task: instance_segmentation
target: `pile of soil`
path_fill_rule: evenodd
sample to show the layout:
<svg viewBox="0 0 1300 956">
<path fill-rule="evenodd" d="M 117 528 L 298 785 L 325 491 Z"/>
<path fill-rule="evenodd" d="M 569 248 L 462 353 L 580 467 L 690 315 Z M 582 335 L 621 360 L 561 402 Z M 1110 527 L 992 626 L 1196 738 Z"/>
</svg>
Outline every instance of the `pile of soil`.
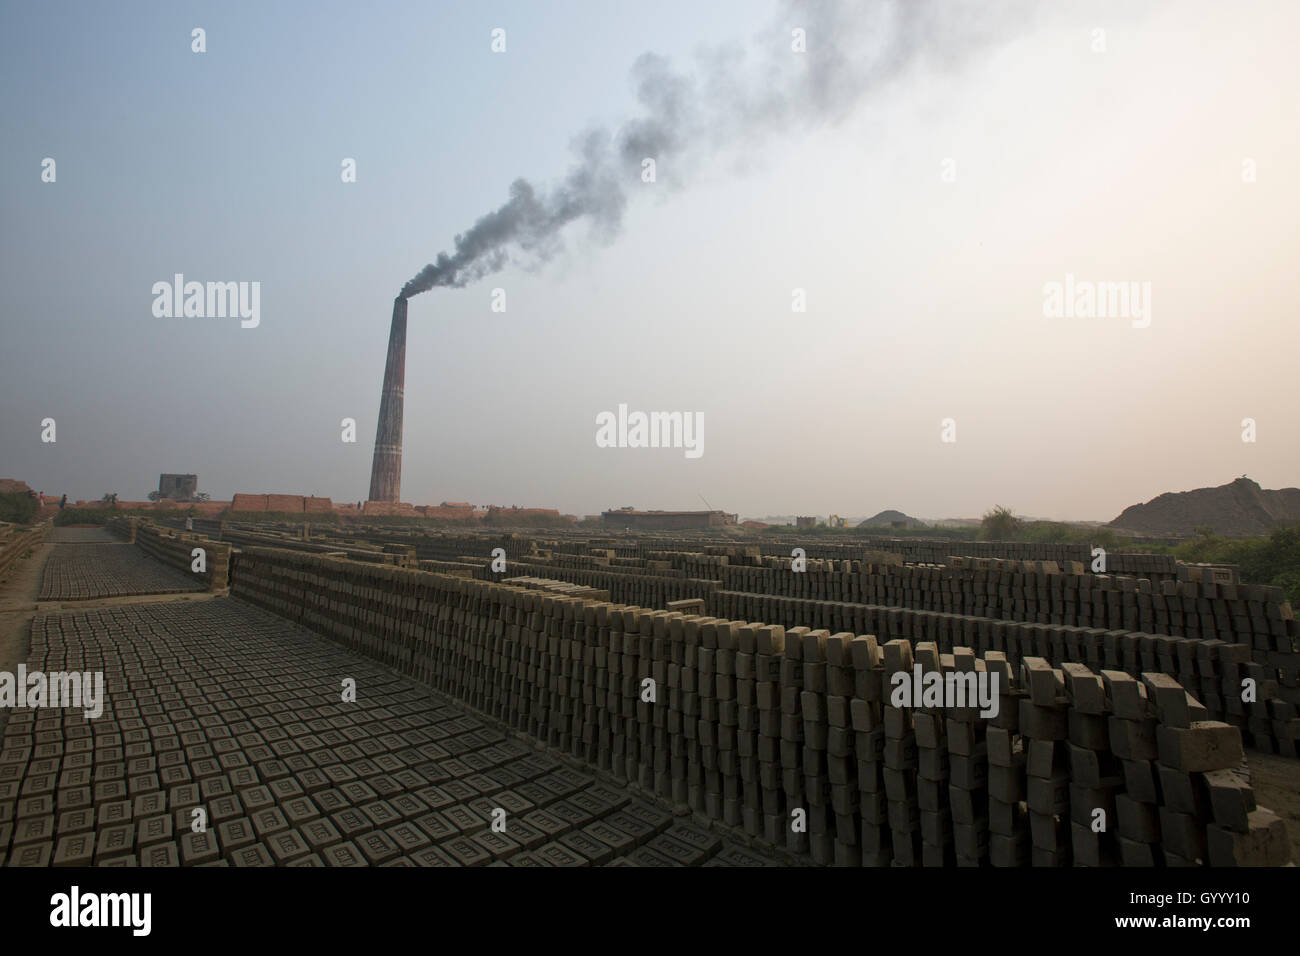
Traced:
<svg viewBox="0 0 1300 956">
<path fill-rule="evenodd" d="M 1111 528 L 1154 534 L 1193 534 L 1198 527 L 1209 527 L 1217 534 L 1228 537 L 1250 537 L 1267 535 L 1280 526 L 1300 522 L 1300 488 L 1265 490 L 1252 480 L 1243 477 L 1222 486 L 1175 493 L 1165 493 L 1144 504 L 1131 505 L 1109 524 Z"/>
<path fill-rule="evenodd" d="M 857 525 L 858 528 L 866 528 L 917 527 L 923 524 L 920 520 L 909 516 L 898 510 L 884 510 L 873 516 L 864 520 Z"/>
</svg>

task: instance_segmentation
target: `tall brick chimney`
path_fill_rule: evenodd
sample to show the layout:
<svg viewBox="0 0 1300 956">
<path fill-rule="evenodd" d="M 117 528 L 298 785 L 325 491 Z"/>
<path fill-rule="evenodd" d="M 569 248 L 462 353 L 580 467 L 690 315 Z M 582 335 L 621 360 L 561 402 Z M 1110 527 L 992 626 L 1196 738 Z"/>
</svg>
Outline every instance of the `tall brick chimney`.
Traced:
<svg viewBox="0 0 1300 956">
<path fill-rule="evenodd" d="M 400 500 L 405 353 L 407 318 L 407 299 L 399 297 L 394 303 L 388 349 L 373 457 L 369 501 L 396 502 Z"/>
</svg>

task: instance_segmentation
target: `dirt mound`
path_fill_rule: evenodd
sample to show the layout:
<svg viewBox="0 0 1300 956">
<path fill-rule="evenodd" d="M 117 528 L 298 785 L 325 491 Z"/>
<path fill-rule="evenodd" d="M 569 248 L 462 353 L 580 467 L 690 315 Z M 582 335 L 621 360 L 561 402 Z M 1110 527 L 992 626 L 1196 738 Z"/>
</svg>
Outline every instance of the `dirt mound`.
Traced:
<svg viewBox="0 0 1300 956">
<path fill-rule="evenodd" d="M 1193 534 L 1198 527 L 1208 527 L 1218 534 L 1231 537 L 1265 536 L 1279 526 L 1300 522 L 1300 488 L 1265 490 L 1252 480 L 1242 477 L 1226 485 L 1184 492 L 1163 494 L 1146 503 L 1131 506 L 1109 523 L 1109 527 L 1132 531 L 1161 534 Z"/>
<path fill-rule="evenodd" d="M 885 510 L 859 523 L 856 527 L 865 528 L 916 527 L 922 524 L 920 520 L 907 515 L 901 511 L 893 510 Z"/>
<path fill-rule="evenodd" d="M 32 489 L 24 482 L 19 480 L 7 479 L 0 479 L 0 494 L 26 494 Z"/>
</svg>

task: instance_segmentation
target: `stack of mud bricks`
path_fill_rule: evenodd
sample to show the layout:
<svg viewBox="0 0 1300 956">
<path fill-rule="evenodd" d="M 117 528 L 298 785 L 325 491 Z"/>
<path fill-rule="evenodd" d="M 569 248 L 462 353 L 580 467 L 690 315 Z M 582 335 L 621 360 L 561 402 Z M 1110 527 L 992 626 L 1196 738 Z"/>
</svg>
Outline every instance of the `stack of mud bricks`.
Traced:
<svg viewBox="0 0 1300 956">
<path fill-rule="evenodd" d="M 983 656 L 984 670 L 998 676 L 998 713 L 989 719 L 984 729 L 988 766 L 988 858 L 992 866 L 1013 867 L 1028 865 L 1030 859 L 1030 831 L 1028 814 L 1026 777 L 1027 745 L 1020 733 L 1020 702 L 1028 696 L 1014 686 L 1012 666 L 1001 651 L 989 651 Z"/>
<path fill-rule="evenodd" d="M 1026 798 L 1031 842 L 1030 859 L 1034 866 L 1065 866 L 1072 861 L 1072 792 L 1071 763 L 1068 740 L 1077 715 L 1066 694 L 1064 675 L 1042 658 L 1028 657 L 1021 662 L 1021 687 L 1029 693 L 1018 698 L 1018 727 L 1026 760 Z M 1088 822 L 1087 810 L 1093 805 L 1085 801 L 1081 807 L 1084 823 Z M 1092 742 L 1086 735 L 1090 726 L 1080 731 L 1084 743 Z"/>
<path fill-rule="evenodd" d="M 897 806 L 891 797 L 889 810 L 896 861 L 903 865 L 946 866 L 977 866 L 988 857 L 987 749 L 978 707 L 917 706 L 907 710 L 890 706 L 885 710 L 886 746 L 886 791 L 900 798 Z M 910 671 L 919 666 L 921 674 L 978 673 L 986 668 L 969 648 L 957 648 L 952 655 L 941 654 L 934 642 L 917 643 L 914 653 L 907 642 L 899 640 L 886 644 L 888 667 L 911 663 Z M 910 771 L 915 767 L 915 809 L 902 803 L 913 799 Z M 918 828 L 920 839 L 919 856 L 916 841 Z"/>
<path fill-rule="evenodd" d="M 656 615 L 653 624 L 652 664 L 650 676 L 656 690 L 656 704 L 646 706 L 651 711 L 654 728 L 653 780 L 655 793 L 683 805 L 689 801 L 691 781 L 701 776 L 696 718 L 698 675 L 694 648 L 698 645 L 698 615 L 671 611 L 663 615 Z M 639 701 L 637 710 L 644 711 Z M 688 627 L 690 631 L 690 644 L 687 635 Z"/>
<path fill-rule="evenodd" d="M 733 786 L 737 793 L 736 808 L 740 824 L 751 837 L 762 836 L 762 805 L 758 747 L 760 724 L 760 711 L 757 705 L 756 689 L 759 678 L 758 663 L 758 626 L 742 622 L 735 629 L 736 645 L 732 661 L 734 671 L 735 767 Z M 729 804 L 725 809 L 732 810 Z"/>
<path fill-rule="evenodd" d="M 1211 718 L 1224 719 L 1242 727 L 1255 748 L 1294 757 L 1300 734 L 1300 672 L 1296 663 L 1300 655 L 1290 650 L 1295 623 L 1290 605 L 1279 600 L 1278 588 L 1252 588 L 1249 594 L 1270 600 L 1241 602 L 1257 616 L 1232 620 L 1251 620 L 1250 640 L 1226 641 L 1216 637 L 1184 637 L 1125 629 L 1122 598 L 1136 598 L 1137 591 L 1115 590 L 1097 591 L 1117 599 L 1114 628 L 1040 624 L 887 606 L 720 590 L 706 600 L 711 613 L 777 622 L 788 627 L 800 622 L 813 627 L 876 633 L 883 639 L 935 640 L 945 654 L 957 646 L 972 646 L 979 652 L 1002 650 L 1014 667 L 1026 656 L 1043 657 L 1056 666 L 1071 660 L 1127 671 L 1135 676 L 1146 670 L 1163 670 L 1197 686 Z M 1220 692 L 1217 668 L 1221 661 L 1225 667 L 1236 664 L 1240 679 L 1253 678 L 1256 688 L 1254 702 L 1244 702 L 1239 678 L 1234 691 L 1224 680 Z M 805 575 L 787 572 L 772 581 L 799 579 Z M 1176 586 L 1185 590 L 1205 587 L 1195 582 L 1182 582 Z M 1103 583 L 1132 581 L 1097 577 Z M 1209 597 L 1195 600 L 1216 607 Z"/>
<path fill-rule="evenodd" d="M 524 576 L 503 579 L 501 583 L 560 595 L 597 601 L 608 601 L 609 597 L 608 592 L 571 584 L 567 582 Z M 419 562 L 422 570 L 443 570 L 440 568 L 426 566 L 442 564 L 440 562 Z"/>
<path fill-rule="evenodd" d="M 753 636 L 754 703 L 757 710 L 756 732 L 754 736 L 756 792 L 749 797 L 749 782 L 746 780 L 747 793 L 746 806 L 756 811 L 759 818 L 745 828 L 751 832 L 761 819 L 761 834 L 766 841 L 778 845 L 785 841 L 789 827 L 782 761 L 783 757 L 782 734 L 784 712 L 783 707 L 782 674 L 786 642 L 784 627 L 754 624 L 746 628 Z"/>
<path fill-rule="evenodd" d="M 418 561 L 415 547 L 408 545 L 391 543 L 383 545 L 382 553 L 391 556 L 391 563 L 399 567 L 418 567 Z"/>
<path fill-rule="evenodd" d="M 858 834 L 862 866 L 888 866 L 893 857 L 885 767 L 885 738 L 884 703 L 886 696 L 884 657 L 874 635 L 858 635 L 849 643 L 849 659 L 853 672 L 853 693 L 848 700 L 849 722 L 852 738 L 860 822 Z M 899 754 L 895 748 L 890 755 L 897 766 Z M 891 782 L 896 788 L 900 778 L 891 777 Z M 899 654 L 896 648 L 891 654 L 896 660 Z"/>
<path fill-rule="evenodd" d="M 917 769 L 916 792 L 919 811 L 921 840 L 921 863 L 926 866 L 955 865 L 954 832 L 949 792 L 951 773 L 944 710 L 940 708 L 922 706 L 913 709 L 911 730 L 915 740 Z M 942 662 L 935 642 L 923 642 L 916 645 L 914 651 L 915 663 L 920 665 L 923 673 L 936 672 L 943 673 L 945 662 L 949 670 L 953 669 L 953 661 Z"/>
<path fill-rule="evenodd" d="M 714 625 L 715 640 L 713 693 L 709 709 L 703 716 L 715 726 L 713 748 L 706 765 L 715 764 L 713 781 L 720 786 L 720 805 L 705 807 L 709 817 L 719 817 L 729 826 L 741 826 L 743 799 L 739 760 L 739 743 L 740 710 L 738 700 L 736 662 L 740 646 L 740 627 L 745 623 L 721 621 Z"/>
<path fill-rule="evenodd" d="M 42 543 L 50 526 L 50 521 L 43 521 L 33 527 L 25 529 L 9 525 L 0 526 L 0 580 L 6 579 L 10 569 L 27 554 Z"/>
<path fill-rule="evenodd" d="M 1065 659 L 1044 643 L 1041 625 L 1094 632 L 1072 640 L 1096 639 L 1097 631 L 1145 633 L 1151 629 L 1203 634 L 1228 635 L 1226 642 L 1250 643 L 1255 662 L 1265 668 L 1264 679 L 1276 681 L 1276 694 L 1250 714 L 1255 725 L 1247 728 L 1255 745 L 1288 754 L 1294 751 L 1296 707 L 1300 700 L 1300 657 L 1290 650 L 1294 620 L 1274 589 L 1249 588 L 1203 580 L 1220 569 L 1194 569 L 1203 579 L 1164 583 L 1159 592 L 1141 580 L 1072 573 L 1062 575 L 1042 561 L 1027 570 L 1022 563 L 978 558 L 969 569 L 896 569 L 884 573 L 926 574 L 950 588 L 929 605 L 977 611 L 978 615 L 917 611 L 915 606 L 926 607 L 928 592 L 920 586 L 897 589 L 886 598 L 914 606 L 892 616 L 901 626 L 901 636 L 938 639 L 942 650 L 970 640 L 970 627 L 989 627 L 965 618 L 989 616 L 998 601 L 1006 606 L 997 613 L 1020 619 L 1011 623 L 1040 625 L 1028 650 L 1061 664 Z M 714 583 L 699 579 L 647 583 L 647 569 L 592 580 L 572 570 L 548 574 L 545 564 L 529 561 L 526 569 L 592 587 L 596 583 L 610 590 L 612 599 L 662 606 L 676 593 L 713 595 Z M 795 586 L 842 599 L 871 589 L 859 584 L 859 574 L 810 572 L 805 575 L 769 572 L 763 580 L 745 579 L 741 586 L 778 592 Z M 810 620 L 808 605 L 784 602 L 781 610 L 741 608 L 759 596 L 737 592 L 708 602 L 713 613 L 783 620 L 787 624 Z M 834 614 L 842 620 L 851 612 L 831 600 L 817 606 L 815 623 L 834 626 Z M 882 630 L 875 621 L 890 605 L 862 605 L 866 628 Z M 1023 632 L 1013 627 L 1009 653 L 1014 661 L 1023 642 Z M 1188 618 L 1184 611 L 1209 600 L 1209 613 Z M 1057 633 L 1045 638 L 1060 648 L 1071 638 Z M 1205 699 L 1213 717 L 1225 716 L 1208 694 Z M 1223 640 L 1223 636 L 1190 637 L 1186 640 Z M 747 573 L 749 569 L 732 567 L 723 574 Z M 867 571 L 883 571 L 868 564 Z"/>
<path fill-rule="evenodd" d="M 507 568 L 513 573 L 557 579 L 580 585 L 609 591 L 615 602 L 662 608 L 668 603 L 680 600 L 706 598 L 718 587 L 715 580 L 686 578 L 681 571 L 671 569 L 659 570 L 640 568 L 613 571 L 559 566 L 525 558 L 512 561 L 507 558 Z M 457 556 L 460 561 L 472 560 L 470 555 Z"/>
<path fill-rule="evenodd" d="M 551 567 L 582 569 L 594 569 L 607 570 L 609 566 L 609 559 L 604 557 L 542 551 L 534 555 L 528 555 L 530 559 Z"/>
<path fill-rule="evenodd" d="M 133 522 L 133 539 L 136 546 L 149 555 L 188 574 L 195 574 L 207 583 L 210 591 L 220 591 L 228 588 L 231 547 L 229 543 L 215 541 L 199 535 L 171 532 L 147 522 L 138 522 L 134 519 L 127 519 Z M 205 571 L 194 572 L 195 549 L 202 549 Z"/>
<path fill-rule="evenodd" d="M 107 530 L 116 537 L 127 543 L 135 543 L 137 529 L 140 519 L 136 517 L 115 517 L 109 519 L 106 523 Z"/>
<path fill-rule="evenodd" d="M 887 706 L 883 715 L 884 737 L 882 774 L 884 781 L 888 823 L 894 864 L 910 868 L 921 864 L 920 830 L 920 799 L 918 789 L 918 750 L 912 709 Z M 888 675 L 903 671 L 910 679 L 915 664 L 910 643 L 901 639 L 887 642 L 883 649 L 884 673 Z"/>
<path fill-rule="evenodd" d="M 839 559 L 859 558 L 864 550 L 897 553 L 909 564 L 943 564 L 950 555 L 1021 561 L 1048 561 L 1057 562 L 1089 560 L 1090 546 L 1082 544 L 1038 544 L 1023 542 L 976 542 L 945 539 L 899 538 L 854 538 L 852 543 L 835 544 L 813 541 L 800 537 L 789 536 L 765 540 L 762 547 L 767 553 L 787 554 L 793 546 L 803 547 L 810 558 Z M 690 547 L 689 542 L 683 542 L 677 547 Z M 1143 556 L 1161 558 L 1165 556 Z"/>
<path fill-rule="evenodd" d="M 786 806 L 792 815 L 801 811 L 805 816 L 807 825 L 796 829 L 791 820 L 785 820 L 786 846 L 792 852 L 809 852 L 812 842 L 808 831 L 818 825 L 815 814 L 809 814 L 804 790 L 805 782 L 801 760 L 804 728 L 803 717 L 803 636 L 811 630 L 805 626 L 786 629 L 784 652 L 778 659 L 779 676 L 780 726 L 779 752 L 782 786 Z"/>
<path fill-rule="evenodd" d="M 476 578 L 482 580 L 487 580 L 500 575 L 493 575 L 488 571 L 476 564 L 434 560 L 420 560 L 417 566 L 422 570 L 465 578 Z"/>
<path fill-rule="evenodd" d="M 852 726 L 851 703 L 857 688 L 856 671 L 853 660 L 853 648 L 858 639 L 851 633 L 809 632 L 804 638 L 804 693 L 821 695 L 821 702 L 801 696 L 801 702 L 805 702 L 805 768 L 814 761 L 817 775 L 805 773 L 810 804 L 816 806 L 819 797 L 829 809 L 827 819 L 828 835 L 833 835 L 832 858 L 835 865 L 860 865 L 862 858 L 859 793 L 855 734 Z M 825 839 L 822 848 L 814 847 L 814 858 L 826 855 Z"/>
<path fill-rule="evenodd" d="M 470 535 L 401 535 L 391 532 L 369 532 L 365 535 L 367 540 L 377 543 L 391 543 L 408 544 L 414 546 L 420 559 L 441 560 L 454 560 L 463 555 L 474 555 L 476 560 L 481 560 L 497 548 L 504 550 L 508 560 L 518 560 L 526 558 L 534 550 L 535 542 L 531 539 L 499 534 L 478 536 Z"/>
<path fill-rule="evenodd" d="M 729 565 L 730 559 L 727 555 L 716 555 L 685 551 L 652 551 L 647 553 L 647 567 L 651 561 L 667 561 L 667 567 L 683 572 L 687 577 L 718 580 L 720 568 Z"/>
<path fill-rule="evenodd" d="M 1284 863 L 1289 851 L 1281 821 L 1256 805 L 1244 777 L 1238 728 L 1210 720 L 1174 677 L 1068 664 L 1059 668 L 1028 654 L 1014 668 L 1005 655 L 895 638 L 881 646 L 873 636 L 727 620 L 566 597 L 511 586 L 269 549 L 241 553 L 233 591 L 377 658 L 525 731 L 721 825 L 737 826 L 819 863 L 883 865 Z M 912 676 L 914 666 L 925 674 L 997 677 L 998 713 L 986 718 L 972 702 L 914 700 L 915 706 L 893 706 L 893 674 Z"/>
<path fill-rule="evenodd" d="M 940 539 L 917 539 L 865 538 L 850 544 L 804 544 L 810 558 L 850 559 L 859 557 L 863 550 L 896 552 L 909 564 L 944 565 L 952 555 L 975 559 L 1020 562 L 1046 562 L 1064 565 L 1072 562 L 1088 564 L 1092 559 L 1092 547 L 1084 544 L 1037 544 L 1022 542 L 964 542 Z M 1179 564 L 1172 556 L 1144 553 L 1113 552 L 1107 555 L 1107 566 L 1112 573 L 1159 578 L 1175 576 Z M 776 552 L 782 550 L 768 544 L 769 551 Z M 799 543 L 791 538 L 791 547 Z"/>
<path fill-rule="evenodd" d="M 660 744 L 655 754 L 654 788 L 657 794 L 678 804 L 687 804 L 692 798 L 692 780 L 697 788 L 702 777 L 702 762 L 698 732 L 698 677 L 696 649 L 699 645 L 699 614 L 671 611 L 667 615 L 655 617 L 655 660 L 652 676 L 663 695 L 655 706 L 656 743 Z"/>
<path fill-rule="evenodd" d="M 693 809 L 704 814 L 720 811 L 721 787 L 717 764 L 718 737 L 717 730 L 717 703 L 715 695 L 715 682 L 717 649 L 717 625 L 713 620 L 707 618 L 700 621 L 695 633 L 696 643 L 688 645 L 694 653 L 695 682 L 694 711 L 689 718 L 695 722 L 694 751 L 688 765 L 688 799 Z"/>
<path fill-rule="evenodd" d="M 787 631 L 785 653 L 780 666 L 782 709 L 781 738 L 783 781 L 787 804 L 803 810 L 806 832 L 792 832 L 787 839 L 788 848 L 794 851 L 810 851 L 814 861 L 823 865 L 833 862 L 835 850 L 835 826 L 826 758 L 828 721 L 825 661 L 828 631 L 797 627 Z M 856 844 L 856 831 L 845 835 L 848 847 Z"/>
<path fill-rule="evenodd" d="M 1112 752 L 1123 763 L 1124 792 L 1116 796 L 1119 850 L 1123 864 L 1188 866 L 1203 862 L 1216 866 L 1285 864 L 1289 855 L 1283 822 L 1270 811 L 1256 806 L 1253 793 L 1243 773 L 1240 731 L 1230 725 L 1204 720 L 1204 711 L 1177 682 L 1162 674 L 1146 674 L 1139 683 L 1126 674 L 1103 672 L 1111 715 Z"/>
<path fill-rule="evenodd" d="M 653 718 L 657 710 L 657 689 L 646 683 L 653 667 L 654 619 L 651 612 L 638 608 L 621 615 L 623 622 L 620 674 L 620 712 L 625 713 L 624 775 L 644 789 L 652 789 L 655 770 L 655 747 Z"/>
<path fill-rule="evenodd" d="M 951 557 L 947 567 L 911 567 L 889 563 L 881 558 L 858 562 L 808 559 L 806 572 L 791 573 L 791 559 L 768 557 L 764 567 L 719 567 L 720 591 L 904 608 L 918 612 L 939 612 L 1029 623 L 1128 630 L 1252 644 L 1259 651 L 1289 652 L 1295 632 L 1293 614 L 1279 588 L 1235 584 L 1229 569 L 1180 567 L 1181 579 L 1155 583 L 1146 578 L 1085 573 L 1083 563 L 1068 563 L 1064 574 L 1054 562 L 1024 562 Z"/>
<path fill-rule="evenodd" d="M 989 857 L 990 832 L 989 753 L 989 721 L 976 706 L 954 707 L 946 709 L 944 728 L 950 757 L 949 798 L 953 823 L 954 849 L 957 864 L 961 866 L 978 866 Z M 970 648 L 954 648 L 951 669 L 962 674 L 994 674 L 999 687 L 1010 685 L 1010 669 L 1003 655 L 991 651 L 981 661 Z M 949 667 L 945 655 L 942 662 L 946 671 Z"/>
</svg>

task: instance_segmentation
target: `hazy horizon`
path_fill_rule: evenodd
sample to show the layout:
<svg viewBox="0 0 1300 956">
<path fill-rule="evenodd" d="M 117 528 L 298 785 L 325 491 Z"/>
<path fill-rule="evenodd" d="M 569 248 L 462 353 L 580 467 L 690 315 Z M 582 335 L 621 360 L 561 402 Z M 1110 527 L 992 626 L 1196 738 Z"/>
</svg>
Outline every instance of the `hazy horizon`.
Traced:
<svg viewBox="0 0 1300 956">
<path fill-rule="evenodd" d="M 620 507 L 741 513 L 976 518 L 998 503 L 1024 514 L 1102 523 L 1160 494 L 1226 484 L 1244 473 L 1268 490 L 1300 486 L 1296 384 L 1300 187 L 1297 183 L 1300 6 L 1286 2 L 943 3 L 910 25 L 889 5 L 720 3 L 614 7 L 586 2 L 415 5 L 4 4 L 0 9 L 0 313 L 0 475 L 70 499 L 144 499 L 163 472 L 193 473 L 212 499 L 266 492 L 364 499 L 368 485 L 393 295 L 527 179 L 549 198 L 575 167 L 574 145 L 593 127 L 616 132 L 646 109 L 634 81 L 653 52 L 697 84 L 653 83 L 646 96 L 680 124 L 632 139 L 659 151 L 656 183 L 602 162 L 581 217 L 558 202 L 523 220 L 530 251 L 458 288 L 434 288 L 409 300 L 402 501 L 539 506 L 581 516 Z M 191 282 L 259 282 L 260 319 L 156 317 L 154 285 L 181 273 Z M 596 417 L 619 408 L 702 415 L 702 450 L 598 446 Z M 1145 314 L 1088 318 L 1047 315 L 1050 283 L 1133 283 Z M 860 32 L 817 32 L 850 9 Z M 791 51 L 791 29 L 806 26 L 807 53 Z M 356 419 L 356 442 L 340 441 L 341 419 Z M 193 27 L 205 29 L 206 52 L 191 52 Z M 41 441 L 43 419 L 57 421 L 57 442 Z M 506 52 L 492 52 L 493 29 L 506 30 Z M 356 182 L 340 180 L 344 160 L 356 160 Z M 46 157 L 57 161 L 55 182 L 41 181 Z M 506 290 L 506 311 L 493 312 L 493 289 Z M 941 441 L 945 419 L 954 419 L 956 442 Z"/>
</svg>

